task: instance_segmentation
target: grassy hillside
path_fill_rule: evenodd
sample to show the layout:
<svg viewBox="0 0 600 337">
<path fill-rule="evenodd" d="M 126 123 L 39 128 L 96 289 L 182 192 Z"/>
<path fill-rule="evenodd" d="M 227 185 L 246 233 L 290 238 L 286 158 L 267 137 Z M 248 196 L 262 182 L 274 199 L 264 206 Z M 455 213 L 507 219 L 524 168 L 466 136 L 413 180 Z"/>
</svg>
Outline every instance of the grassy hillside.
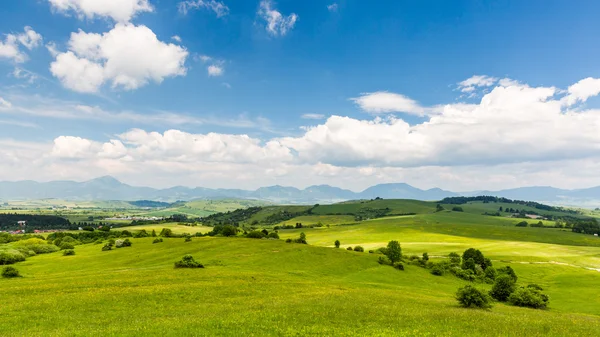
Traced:
<svg viewBox="0 0 600 337">
<path fill-rule="evenodd" d="M 121 335 L 136 336 L 159 335 L 170 336 L 193 335 L 261 335 L 412 336 L 416 335 L 479 336 L 593 336 L 600 328 L 599 303 L 587 300 L 576 306 L 573 301 L 588 295 L 588 299 L 599 274 L 563 266 L 513 265 L 521 277 L 549 286 L 552 301 L 550 310 L 533 310 L 498 304 L 488 311 L 459 308 L 453 297 L 457 287 L 467 283 L 451 276 L 435 277 L 420 267 L 408 266 L 404 272 L 377 264 L 374 254 L 350 252 L 346 250 L 285 243 L 280 240 L 256 240 L 237 238 L 197 238 L 190 242 L 179 239 L 166 239 L 162 244 L 152 244 L 150 238 L 132 240 L 134 246 L 102 253 L 98 245 L 78 246 L 76 256 L 64 257 L 57 253 L 33 257 L 17 265 L 25 277 L 18 279 L 0 279 L 0 295 L 4 299 L 0 311 L 0 331 L 7 335 L 49 335 L 60 336 Z M 173 263 L 185 254 L 191 254 L 206 265 L 206 269 L 194 270 L 173 269 Z M 316 239 L 316 231 L 309 234 L 309 239 Z"/>
<path fill-rule="evenodd" d="M 262 206 L 266 204 L 266 202 L 254 200 L 228 199 L 222 199 L 220 200 L 197 200 L 186 202 L 178 203 L 173 207 L 149 212 L 147 211 L 135 213 L 136 215 L 151 216 L 170 216 L 174 214 L 184 214 L 193 217 L 204 217 L 215 213 L 232 211 L 238 209 L 242 209 L 255 206 Z"/>
</svg>

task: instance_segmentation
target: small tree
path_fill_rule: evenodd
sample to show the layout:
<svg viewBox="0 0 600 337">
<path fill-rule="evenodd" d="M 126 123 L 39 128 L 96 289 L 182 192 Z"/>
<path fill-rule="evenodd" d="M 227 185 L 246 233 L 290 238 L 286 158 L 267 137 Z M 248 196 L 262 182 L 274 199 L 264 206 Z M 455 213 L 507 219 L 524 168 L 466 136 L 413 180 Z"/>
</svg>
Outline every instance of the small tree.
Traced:
<svg viewBox="0 0 600 337">
<path fill-rule="evenodd" d="M 437 204 L 436 207 L 436 212 L 439 212 L 444 211 L 444 208 L 441 204 Z"/>
<path fill-rule="evenodd" d="M 456 297 L 460 305 L 467 308 L 491 308 L 491 301 L 489 295 L 473 286 L 469 285 L 458 289 Z"/>
<path fill-rule="evenodd" d="M 398 241 L 393 240 L 389 242 L 385 251 L 385 254 L 388 258 L 392 264 L 399 262 L 402 256 L 401 246 L 400 245 Z"/>
<path fill-rule="evenodd" d="M 183 257 L 181 261 L 175 262 L 175 268 L 204 268 L 204 266 L 200 263 L 194 260 L 193 256 L 188 254 Z"/>
<path fill-rule="evenodd" d="M 341 244 L 339 240 L 336 240 L 335 243 L 334 242 L 336 248 L 339 248 Z"/>
<path fill-rule="evenodd" d="M 461 263 L 461 258 L 459 254 L 453 252 L 448 255 L 450 262 L 453 265 L 460 265 Z"/>
<path fill-rule="evenodd" d="M 151 235 L 151 237 L 156 237 L 157 235 L 155 230 L 153 228 Z"/>
<path fill-rule="evenodd" d="M 68 250 L 63 250 L 63 256 L 70 256 L 75 255 L 75 251 L 72 249 L 66 249 Z"/>
<path fill-rule="evenodd" d="M 361 246 L 355 246 L 354 249 L 354 251 L 359 252 L 364 252 L 364 248 Z"/>
<path fill-rule="evenodd" d="M 237 229 L 233 226 L 229 225 L 225 225 L 227 226 L 224 226 L 221 232 L 222 235 L 226 237 L 236 236 L 237 234 Z M 265 235 L 266 237 L 266 234 Z"/>
<path fill-rule="evenodd" d="M 496 279 L 490 293 L 491 296 L 498 301 L 504 302 L 508 300 L 509 296 L 515 291 L 515 283 L 511 277 L 505 274 L 496 278 Z"/>
<path fill-rule="evenodd" d="M 497 269 L 498 274 L 504 274 L 509 276 L 513 281 L 515 283 L 517 282 L 518 278 L 514 270 L 509 266 L 505 266 L 505 267 Z"/>
<path fill-rule="evenodd" d="M 427 252 L 424 252 L 422 256 L 423 261 L 429 261 L 429 257 Z"/>
<path fill-rule="evenodd" d="M 534 285 L 529 285 L 526 287 L 522 287 L 516 290 L 509 296 L 508 301 L 510 303 L 517 306 L 534 308 L 537 309 L 542 309 L 546 308 L 549 302 L 549 297 L 541 292 L 541 287 Z"/>
</svg>

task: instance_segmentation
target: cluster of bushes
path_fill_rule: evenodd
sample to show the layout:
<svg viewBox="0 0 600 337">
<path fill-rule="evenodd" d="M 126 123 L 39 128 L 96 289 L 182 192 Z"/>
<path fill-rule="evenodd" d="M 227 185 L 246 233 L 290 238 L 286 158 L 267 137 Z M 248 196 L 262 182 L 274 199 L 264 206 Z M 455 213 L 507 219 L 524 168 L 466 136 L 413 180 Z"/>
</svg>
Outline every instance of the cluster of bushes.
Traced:
<svg viewBox="0 0 600 337">
<path fill-rule="evenodd" d="M 295 239 L 288 238 L 286 241 L 286 243 L 296 243 L 307 244 L 306 237 L 306 235 L 303 231 L 301 234 L 300 232 L 299 238 Z"/>
<path fill-rule="evenodd" d="M 376 251 L 384 255 L 379 257 L 378 263 L 384 265 L 389 265 L 399 270 L 404 270 L 404 264 L 401 262 L 402 258 L 402 252 L 400 243 L 397 241 L 390 241 L 387 246 L 383 248 L 380 248 Z"/>
<path fill-rule="evenodd" d="M 279 239 L 279 235 L 278 235 L 277 231 L 275 231 L 269 232 L 268 230 L 264 229 L 260 231 L 259 230 L 255 230 L 248 233 L 246 235 L 247 238 L 262 239 L 268 238 L 269 239 Z"/>
<path fill-rule="evenodd" d="M 193 256 L 188 254 L 183 257 L 182 260 L 178 261 L 174 264 L 175 268 L 204 268 L 204 266 L 193 258 Z"/>
<path fill-rule="evenodd" d="M 66 249 L 68 250 L 63 250 L 63 256 L 70 256 L 75 255 L 75 250 L 71 249 Z"/>
<path fill-rule="evenodd" d="M 480 201 L 484 203 L 488 203 L 492 202 L 497 203 L 504 203 L 517 204 L 526 206 L 546 211 L 561 212 L 572 214 L 576 214 L 580 213 L 579 211 L 565 208 L 561 207 L 557 207 L 546 205 L 539 203 L 531 201 L 513 200 L 506 198 L 502 197 L 486 196 L 477 196 L 475 197 L 448 197 L 441 200 L 440 203 L 447 204 L 465 204 L 469 202 Z"/>
<path fill-rule="evenodd" d="M 158 243 L 162 243 L 163 241 L 163 239 L 161 238 L 157 238 L 155 239 L 154 239 L 152 243 L 154 244 Z"/>
<path fill-rule="evenodd" d="M 132 244 L 130 240 L 128 239 L 124 239 L 126 240 L 116 240 L 115 242 L 115 246 L 116 248 L 131 247 Z"/>
</svg>

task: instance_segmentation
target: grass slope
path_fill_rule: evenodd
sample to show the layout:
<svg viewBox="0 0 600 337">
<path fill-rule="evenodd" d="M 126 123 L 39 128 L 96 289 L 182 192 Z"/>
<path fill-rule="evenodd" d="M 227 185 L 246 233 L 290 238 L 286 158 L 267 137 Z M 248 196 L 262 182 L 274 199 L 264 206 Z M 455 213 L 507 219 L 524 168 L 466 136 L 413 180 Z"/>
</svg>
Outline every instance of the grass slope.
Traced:
<svg viewBox="0 0 600 337">
<path fill-rule="evenodd" d="M 7 335 L 88 336 L 92 335 L 163 336 L 199 335 L 212 336 L 251 335 L 295 336 L 299 335 L 374 336 L 563 336 L 567 335 L 592 336 L 600 329 L 600 316 L 585 314 L 583 309 L 565 306 L 558 294 L 551 294 L 553 302 L 549 311 L 518 308 L 499 304 L 489 311 L 465 309 L 458 307 L 453 297 L 457 287 L 466 283 L 453 277 L 435 277 L 419 267 L 410 266 L 403 272 L 376 263 L 376 255 L 336 249 L 284 243 L 279 240 L 256 240 L 236 238 L 200 238 L 187 243 L 180 239 L 167 239 L 162 244 L 151 244 L 151 238 L 133 239 L 133 247 L 101 253 L 99 245 L 78 246 L 76 256 L 64 257 L 58 253 L 33 257 L 17 265 L 24 277 L 20 279 L 0 280 L 0 295 L 4 299 L 0 311 L 0 331 Z M 173 263 L 185 254 L 192 254 L 207 267 L 202 270 L 173 270 Z M 562 277 L 571 280 L 570 269 L 556 274 L 555 283 Z M 530 266 L 522 264 L 516 272 L 524 275 Z M 534 278 L 540 266 L 535 266 L 527 277 Z M 588 271 L 584 276 L 591 282 L 596 280 Z"/>
</svg>

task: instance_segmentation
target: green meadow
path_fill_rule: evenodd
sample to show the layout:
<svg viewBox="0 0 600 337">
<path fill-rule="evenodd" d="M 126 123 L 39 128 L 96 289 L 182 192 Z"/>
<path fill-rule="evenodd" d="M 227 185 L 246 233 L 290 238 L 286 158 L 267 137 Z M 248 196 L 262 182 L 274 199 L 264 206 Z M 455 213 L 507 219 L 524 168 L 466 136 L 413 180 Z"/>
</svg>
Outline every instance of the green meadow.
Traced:
<svg viewBox="0 0 600 337">
<path fill-rule="evenodd" d="M 393 215 L 364 221 L 355 221 L 351 213 L 366 206 L 362 203 L 331 205 L 330 211 L 295 217 L 278 224 L 324 225 L 320 227 L 279 230 L 280 240 L 237 237 L 194 237 L 188 242 L 182 238 L 166 238 L 160 243 L 152 243 L 154 238 L 133 238 L 131 247 L 102 251 L 102 245 L 90 244 L 76 246 L 74 256 L 63 256 L 61 252 L 34 256 L 14 265 L 24 277 L 0 280 L 0 331 L 6 336 L 84 336 L 107 335 L 130 336 L 307 336 L 597 336 L 600 329 L 600 301 L 597 294 L 600 276 L 600 239 L 592 235 L 576 234 L 565 229 L 516 227 L 517 219 L 481 215 L 479 211 L 435 212 L 435 203 L 386 201 Z M 367 252 L 384 246 L 391 240 L 399 240 L 405 256 L 428 253 L 433 261 L 442 261 L 451 252 L 461 253 L 471 247 L 479 249 L 493 261 L 494 267 L 511 266 L 519 276 L 518 285 L 539 284 L 550 297 L 549 308 L 542 310 L 522 308 L 500 303 L 487 310 L 461 308 L 455 298 L 456 289 L 469 283 L 450 274 L 435 277 L 425 268 L 407 263 L 403 272 L 377 262 L 380 254 Z M 120 228 L 130 231 L 171 229 L 175 234 L 207 233 L 214 228 L 203 226 L 184 226 L 173 223 Z M 303 212 L 313 206 L 268 206 L 252 216 L 252 222 L 280 213 Z M 175 269 L 173 264 L 188 253 L 204 265 L 205 269 Z M 306 233 L 308 245 L 284 242 L 301 234 Z M 364 253 L 345 250 L 358 245 L 366 248 Z M 475 282 L 477 288 L 489 290 L 492 285 Z M 341 249 L 334 248 L 334 240 L 341 240 Z M 275 225 L 259 226 L 255 227 L 272 229 Z M 396 215 L 412 211 L 417 215 Z"/>
</svg>

